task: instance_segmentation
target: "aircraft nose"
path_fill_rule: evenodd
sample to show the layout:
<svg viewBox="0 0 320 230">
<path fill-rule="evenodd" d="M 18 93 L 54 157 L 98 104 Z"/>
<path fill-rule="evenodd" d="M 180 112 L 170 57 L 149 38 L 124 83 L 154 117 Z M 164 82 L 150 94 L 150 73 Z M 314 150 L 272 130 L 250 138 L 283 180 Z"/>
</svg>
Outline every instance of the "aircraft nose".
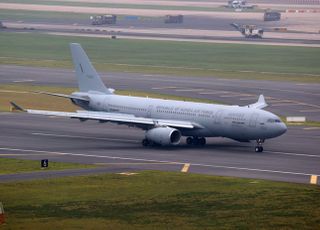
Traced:
<svg viewBox="0 0 320 230">
<path fill-rule="evenodd" d="M 283 134 L 287 131 L 287 127 L 285 123 L 281 122 L 278 126 L 278 134 L 279 136 Z"/>
</svg>

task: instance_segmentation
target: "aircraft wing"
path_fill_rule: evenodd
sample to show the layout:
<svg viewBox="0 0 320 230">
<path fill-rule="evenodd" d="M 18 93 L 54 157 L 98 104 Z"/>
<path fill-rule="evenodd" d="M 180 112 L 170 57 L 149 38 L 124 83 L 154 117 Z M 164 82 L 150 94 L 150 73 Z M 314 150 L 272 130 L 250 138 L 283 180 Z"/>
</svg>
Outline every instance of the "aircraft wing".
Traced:
<svg viewBox="0 0 320 230">
<path fill-rule="evenodd" d="M 12 106 L 17 110 L 23 111 L 31 114 L 40 115 L 52 116 L 73 118 L 81 121 L 92 120 L 96 120 L 100 122 L 111 122 L 121 124 L 125 124 L 129 126 L 135 126 L 144 129 L 157 126 L 168 126 L 173 128 L 182 129 L 191 129 L 202 128 L 202 126 L 198 124 L 186 121 L 174 120 L 139 117 L 129 114 L 114 113 L 91 111 L 64 112 L 43 110 L 38 110 L 24 109 L 11 101 Z"/>
<path fill-rule="evenodd" d="M 258 101 L 255 103 L 254 103 L 246 106 L 249 108 L 262 109 L 268 106 L 268 105 L 265 100 L 264 96 L 261 94 L 259 97 Z"/>
</svg>

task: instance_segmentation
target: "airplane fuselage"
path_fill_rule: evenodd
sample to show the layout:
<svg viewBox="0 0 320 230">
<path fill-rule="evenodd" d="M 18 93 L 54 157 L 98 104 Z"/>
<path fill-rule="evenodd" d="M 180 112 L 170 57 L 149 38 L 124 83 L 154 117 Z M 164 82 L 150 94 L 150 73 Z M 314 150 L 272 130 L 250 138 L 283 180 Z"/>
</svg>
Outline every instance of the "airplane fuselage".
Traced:
<svg viewBox="0 0 320 230">
<path fill-rule="evenodd" d="M 267 111 L 252 108 L 214 104 L 189 102 L 181 101 L 136 97 L 128 96 L 123 96 L 112 94 L 108 95 L 92 94 L 88 94 L 90 101 L 89 110 L 102 111 L 116 113 L 131 114 L 138 117 L 144 117 L 158 119 L 179 120 L 193 122 L 201 125 L 202 129 L 188 130 L 181 130 L 181 134 L 184 136 L 211 137 L 226 137 L 240 141 L 244 141 L 273 138 L 281 135 L 286 131 L 286 127 L 279 117 Z"/>
</svg>

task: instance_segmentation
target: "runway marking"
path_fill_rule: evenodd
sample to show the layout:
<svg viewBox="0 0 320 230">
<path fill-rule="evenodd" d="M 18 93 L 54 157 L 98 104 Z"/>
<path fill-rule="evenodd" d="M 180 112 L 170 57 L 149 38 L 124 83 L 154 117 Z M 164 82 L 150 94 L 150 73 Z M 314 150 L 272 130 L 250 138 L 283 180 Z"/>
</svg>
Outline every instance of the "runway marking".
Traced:
<svg viewBox="0 0 320 230">
<path fill-rule="evenodd" d="M 220 95 L 219 97 L 225 98 L 234 97 L 238 97 L 242 95 L 240 94 L 230 94 L 226 95 Z"/>
<path fill-rule="evenodd" d="M 310 180 L 310 184 L 317 184 L 317 175 L 311 175 Z"/>
<path fill-rule="evenodd" d="M 155 162 L 163 163 L 184 164 L 188 164 L 190 163 L 182 162 L 169 161 L 161 160 L 157 160 L 141 158 L 120 157 L 112 156 L 100 155 L 86 154 L 74 153 L 64 152 L 60 152 L 41 150 L 21 149 L 0 147 L 0 150 L 11 151 L 29 152 L 44 153 L 49 153 L 58 155 L 62 155 L 86 157 L 102 158 L 111 159 L 116 159 L 134 161 Z M 230 166 L 220 165 L 213 165 L 197 163 L 192 163 L 193 166 L 216 168 L 229 169 L 246 171 L 263 172 L 270 173 L 285 174 L 292 175 L 309 176 L 314 175 L 319 176 L 319 175 L 312 173 L 299 172 L 285 171 L 276 170 L 264 169 L 253 168 L 241 167 Z"/>
<path fill-rule="evenodd" d="M 305 127 L 307 128 L 303 128 L 303 130 L 319 130 L 320 128 L 320 127 Z"/>
<path fill-rule="evenodd" d="M 199 92 L 199 94 L 204 95 L 210 95 L 219 94 L 222 92 Z"/>
<path fill-rule="evenodd" d="M 320 158 L 320 155 L 307 154 L 291 153 L 282 152 L 274 151 L 265 151 L 263 152 L 275 153 L 273 154 L 287 155 L 298 156 L 311 157 Z"/>
<path fill-rule="evenodd" d="M 166 163 L 165 161 L 165 163 L 161 162 L 147 163 L 132 163 L 124 162 L 118 163 L 114 162 L 116 163 L 93 163 L 96 165 L 166 165 L 170 164 L 173 165 L 177 165 L 176 163 L 170 162 Z"/>
<path fill-rule="evenodd" d="M 320 109 L 307 109 L 305 110 L 301 110 L 298 112 L 320 112 Z"/>
<path fill-rule="evenodd" d="M 207 90 L 205 89 L 177 89 L 174 91 L 179 92 L 199 92 Z"/>
<path fill-rule="evenodd" d="M 0 93 L 12 93 L 27 94 L 32 94 L 32 92 L 22 91 L 7 90 L 0 90 Z"/>
<path fill-rule="evenodd" d="M 277 104 L 271 103 L 272 108 L 273 107 L 282 106 L 296 106 L 301 104 L 295 103 L 287 102 L 289 103 L 284 103 L 280 104 L 282 103 Z"/>
<path fill-rule="evenodd" d="M 116 174 L 129 176 L 133 175 L 137 175 L 139 173 L 127 172 L 120 172 L 122 173 L 118 173 Z"/>
<path fill-rule="evenodd" d="M 41 153 L 34 153 L 20 154 L 4 154 L 0 153 L 0 157 L 3 156 L 23 156 L 38 155 L 44 155 Z"/>
<path fill-rule="evenodd" d="M 132 143 L 139 143 L 139 141 L 126 139 L 108 138 L 89 137 L 85 136 L 69 135 L 62 134 L 58 134 L 42 133 L 35 132 L 30 134 L 34 135 L 45 136 L 61 137 L 78 138 L 84 139 L 103 140 L 118 141 L 122 141 Z M 275 154 L 289 155 L 298 156 L 313 157 L 320 158 L 320 155 L 305 154 L 299 153 L 291 153 L 276 151 L 264 151 L 267 152 Z"/>
<path fill-rule="evenodd" d="M 17 83 L 23 83 L 30 82 L 34 82 L 34 80 L 28 79 L 24 80 L 16 80 L 12 82 Z"/>
<path fill-rule="evenodd" d="M 190 165 L 191 164 L 188 163 L 184 164 L 183 169 L 182 167 L 181 172 L 186 173 L 187 173 L 190 167 Z"/>
<path fill-rule="evenodd" d="M 139 143 L 139 141 L 126 139 L 108 138 L 101 138 L 95 137 L 81 136 L 73 135 L 57 134 L 43 133 L 33 132 L 32 135 L 45 136 L 59 137 L 76 138 L 88 139 L 99 140 L 105 140 L 116 141 L 120 141 L 132 143 Z"/>
<path fill-rule="evenodd" d="M 176 89 L 179 87 L 170 86 L 166 86 L 168 87 L 154 87 L 151 89 L 158 90 L 171 89 Z"/>
</svg>

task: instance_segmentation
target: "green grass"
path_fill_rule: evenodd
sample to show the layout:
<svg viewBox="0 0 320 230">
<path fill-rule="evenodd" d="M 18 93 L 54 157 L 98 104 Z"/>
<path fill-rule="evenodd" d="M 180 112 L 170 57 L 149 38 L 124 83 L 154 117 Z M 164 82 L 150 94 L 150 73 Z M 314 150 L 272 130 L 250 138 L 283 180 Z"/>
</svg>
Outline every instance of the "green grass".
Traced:
<svg viewBox="0 0 320 230">
<path fill-rule="evenodd" d="M 7 85 L 1 84 L 0 87 L 0 111 L 6 111 L 4 112 L 10 111 L 11 108 L 10 101 L 13 101 L 25 108 L 42 109 L 64 111 L 74 111 L 80 108 L 73 105 L 69 100 L 63 98 L 48 96 L 49 95 L 36 94 L 32 92 L 42 91 L 51 92 L 57 92 L 65 94 L 70 94 L 77 90 L 73 88 L 55 87 L 35 86 L 24 84 L 11 85 Z"/>
<path fill-rule="evenodd" d="M 89 18 L 92 14 L 72 13 L 55 12 L 35 11 L 11 10 L 6 10 L 0 9 L 1 20 L 5 20 L 26 21 L 34 21 L 43 22 L 47 20 L 51 20 L 64 22 L 71 19 L 76 20 L 82 20 L 86 19 L 88 21 L 88 25 L 90 23 Z"/>
<path fill-rule="evenodd" d="M 320 218 L 320 192 L 318 186 L 305 185 L 246 179 L 189 174 L 162 172 L 139 172 L 139 175 L 127 176 L 112 174 L 62 178 L 24 182 L 4 183 L 0 185 L 0 199 L 3 203 L 6 212 L 7 222 L 4 229 L 99 229 L 318 229 Z"/>
<path fill-rule="evenodd" d="M 320 67 L 317 60 L 320 55 L 320 48 L 292 47 L 228 44 L 213 44 L 188 42 L 136 40 L 97 38 L 86 38 L 66 36 L 54 36 L 39 34 L 31 34 L 3 33 L 0 38 L 0 64 L 7 64 L 72 68 L 68 45 L 71 41 L 81 43 L 90 57 L 97 69 L 101 71 L 126 71 L 146 73 L 203 76 L 214 76 L 230 78 L 276 80 L 306 82 L 320 82 Z"/>
<path fill-rule="evenodd" d="M 30 160 L 13 159 L 9 158 L 4 158 L 0 157 L 0 175 L 3 174 L 7 174 L 20 173 L 36 171 L 43 171 L 43 169 L 41 169 L 40 161 Z M 92 168 L 97 166 L 93 165 L 87 165 L 81 164 L 71 163 L 53 162 L 49 161 L 49 166 L 45 170 L 45 171 L 50 170 L 60 170 L 69 169 L 88 168 Z"/>
</svg>

